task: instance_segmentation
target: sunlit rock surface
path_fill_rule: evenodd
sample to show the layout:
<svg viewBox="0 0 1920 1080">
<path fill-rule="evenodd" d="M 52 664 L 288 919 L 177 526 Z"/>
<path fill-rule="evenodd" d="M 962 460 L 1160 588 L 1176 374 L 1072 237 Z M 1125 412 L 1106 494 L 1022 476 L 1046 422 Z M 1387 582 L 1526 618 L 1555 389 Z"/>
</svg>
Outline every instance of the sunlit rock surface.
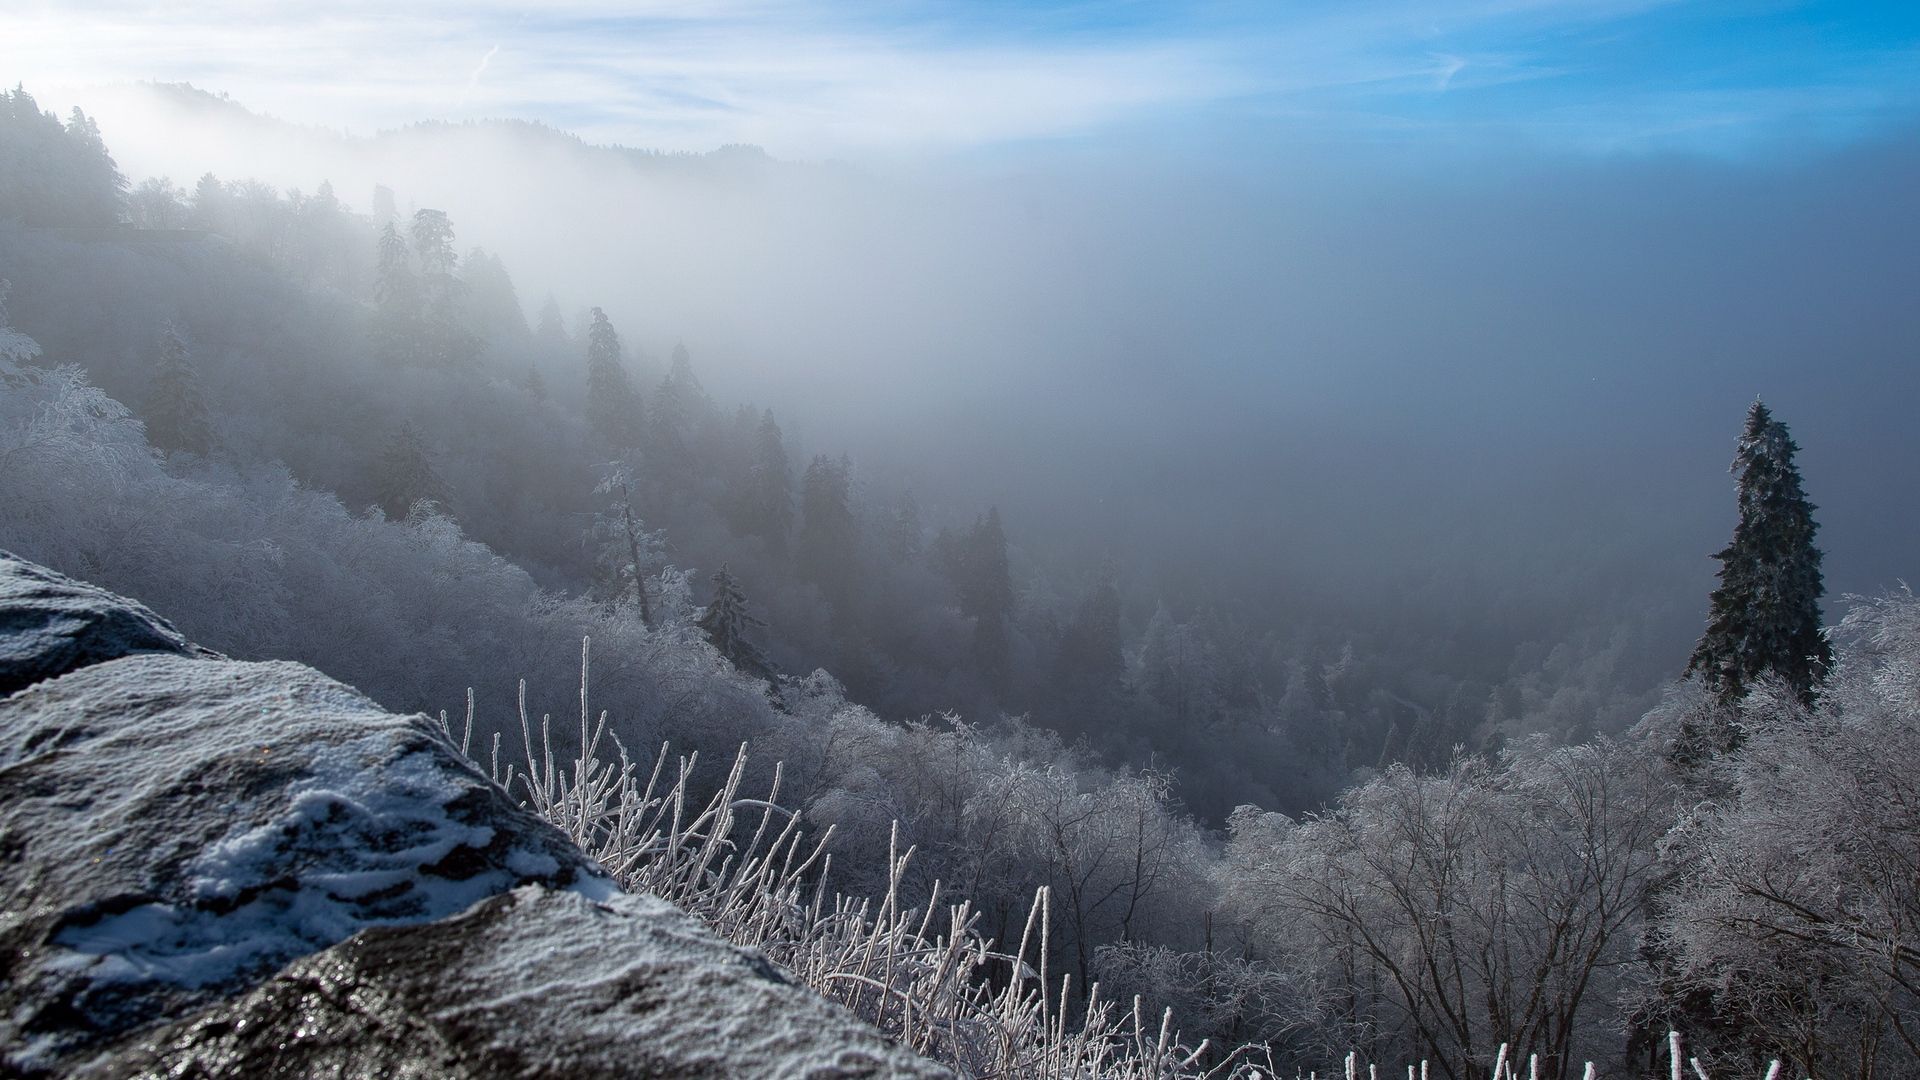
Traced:
<svg viewBox="0 0 1920 1080">
<path fill-rule="evenodd" d="M 469 767 L 424 716 L 394 717 L 355 691 L 298 664 L 230 662 L 194 648 L 145 608 L 15 559 L 0 557 L 0 676 L 9 679 L 0 717 L 0 1074 L 258 1076 L 743 1076 L 938 1075 L 848 1015 L 784 979 L 757 955 L 725 945 L 667 904 L 623 894 L 563 837 Z"/>
</svg>

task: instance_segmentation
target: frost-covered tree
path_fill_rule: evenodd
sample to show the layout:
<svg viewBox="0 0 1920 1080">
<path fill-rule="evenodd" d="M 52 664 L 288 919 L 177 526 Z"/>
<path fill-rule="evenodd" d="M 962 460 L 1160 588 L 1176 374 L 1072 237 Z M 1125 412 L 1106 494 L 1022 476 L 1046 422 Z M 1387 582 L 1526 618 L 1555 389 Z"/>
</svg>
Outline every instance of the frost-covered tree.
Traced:
<svg viewBox="0 0 1920 1080">
<path fill-rule="evenodd" d="M 595 493 L 607 500 L 595 520 L 593 536 L 603 576 L 616 603 L 631 592 L 643 626 L 656 626 L 648 581 L 665 545 L 663 532 L 646 528 L 635 505 L 635 472 L 626 462 L 617 461 L 603 465 Z"/>
<path fill-rule="evenodd" d="M 0 364 L 14 366 L 30 364 L 40 356 L 42 350 L 36 341 L 11 327 L 7 310 L 7 302 L 12 286 L 9 280 L 0 277 Z"/>
<path fill-rule="evenodd" d="M 1813 543 L 1817 527 L 1793 457 L 1798 448 L 1785 427 L 1758 399 L 1752 404 L 1731 470 L 1738 476 L 1739 518 L 1731 544 L 1714 556 L 1721 562 L 1720 585 L 1712 592 L 1708 626 L 1690 657 L 1687 672 L 1699 674 L 1724 702 L 1737 702 L 1760 677 L 1770 673 L 1784 680 L 1807 703 L 1831 659 L 1830 646 L 1821 632 L 1822 556 Z"/>
<path fill-rule="evenodd" d="M 405 423 L 389 438 L 379 461 L 376 489 L 378 504 L 390 520 L 403 520 L 419 505 L 424 504 L 434 510 L 445 510 L 445 490 L 422 434 L 410 423 Z"/>
<path fill-rule="evenodd" d="M 745 636 L 754 629 L 766 627 L 766 623 L 752 614 L 742 588 L 724 564 L 711 578 L 715 593 L 697 623 L 709 642 L 741 672 L 764 678 L 772 678 L 775 671 L 759 647 Z"/>
<path fill-rule="evenodd" d="M 1434 1076 L 1458 1080 L 1487 1075 L 1503 1042 L 1512 1061 L 1537 1056 L 1540 1078 L 1577 1076 L 1586 1060 L 1607 1061 L 1618 1052 L 1619 998 L 1639 977 L 1635 965 L 1645 895 L 1658 868 L 1657 847 L 1674 814 L 1673 790 L 1659 757 L 1632 743 L 1601 740 L 1580 747 L 1556 747 L 1538 738 L 1509 749 L 1498 763 L 1463 758 L 1442 774 L 1422 777 L 1400 765 L 1342 796 L 1333 810 L 1298 822 L 1248 807 L 1234 813 L 1224 876 L 1229 910 L 1248 925 L 1255 948 L 1311 977 L 1320 996 L 1315 1020 L 1323 1054 L 1353 1049 L 1374 1060 L 1432 1060 Z"/>
<path fill-rule="evenodd" d="M 1810 707 L 1784 679 L 1766 677 L 1751 691 L 1741 719 L 1747 736 L 1737 752 L 1720 760 L 1728 794 L 1699 806 L 1666 840 L 1684 869 L 1662 896 L 1657 942 L 1673 960 L 1673 995 L 1706 997 L 1732 1035 L 1720 1048 L 1727 1071 L 1764 1068 L 1768 1057 L 1782 1058 L 1794 1076 L 1920 1076 L 1920 788 L 1920 600 L 1904 591 L 1853 606 L 1836 629 L 1837 655 L 1817 701 Z"/>
<path fill-rule="evenodd" d="M 205 455 L 212 447 L 213 437 L 203 390 L 193 363 L 190 347 L 177 324 L 169 319 L 162 327 L 152 383 L 148 398 L 145 420 L 149 439 L 156 448 Z"/>
<path fill-rule="evenodd" d="M 601 307 L 593 307 L 588 333 L 586 417 L 589 427 L 602 444 L 613 449 L 631 449 L 640 446 L 641 424 L 641 404 L 622 361 L 622 348 L 619 336 Z"/>
</svg>

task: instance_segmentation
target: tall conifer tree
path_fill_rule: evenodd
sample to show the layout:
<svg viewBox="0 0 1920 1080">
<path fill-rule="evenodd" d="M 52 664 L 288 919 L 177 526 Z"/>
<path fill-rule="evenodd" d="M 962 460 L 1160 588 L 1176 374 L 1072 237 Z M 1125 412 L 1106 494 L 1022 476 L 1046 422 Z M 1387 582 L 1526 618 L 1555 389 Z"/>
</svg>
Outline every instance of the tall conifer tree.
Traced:
<svg viewBox="0 0 1920 1080">
<path fill-rule="evenodd" d="M 1715 556 L 1721 563 L 1720 584 L 1712 593 L 1708 626 L 1690 657 L 1687 672 L 1700 674 L 1723 703 L 1737 703 L 1759 677 L 1771 672 L 1784 680 L 1808 703 L 1831 660 L 1831 647 L 1821 632 L 1822 555 L 1812 542 L 1817 528 L 1793 458 L 1798 449 L 1785 427 L 1758 399 L 1752 404 L 1731 470 L 1738 478 L 1739 519 L 1731 543 Z"/>
<path fill-rule="evenodd" d="M 778 557 L 785 555 L 793 518 L 790 463 L 784 446 L 783 434 L 770 409 L 764 412 L 757 429 L 753 454 L 746 480 L 746 488 L 739 499 L 740 531 L 764 538 L 770 551 Z"/>
<path fill-rule="evenodd" d="M 845 619 L 853 595 L 858 529 L 851 502 L 851 463 L 844 457 L 837 461 L 820 454 L 812 460 L 802 479 L 801 502 L 802 515 L 798 541 L 798 565 L 802 575 L 819 586 L 826 599 L 835 606 L 835 619 Z"/>
<path fill-rule="evenodd" d="M 622 348 L 619 336 L 602 309 L 594 307 L 588 333 L 586 417 L 590 428 L 604 444 L 615 449 L 630 449 L 640 446 L 640 403 L 621 359 Z"/>
<path fill-rule="evenodd" d="M 212 433 L 201 385 L 194 369 L 190 349 L 177 325 L 170 320 L 162 328 L 154 379 L 146 412 L 146 426 L 149 440 L 157 449 L 206 455 L 212 447 Z"/>
<path fill-rule="evenodd" d="M 741 672 L 765 678 L 772 677 L 773 669 L 760 649 L 745 637 L 752 628 L 764 628 L 766 622 L 754 616 L 737 581 L 724 564 L 712 577 L 715 598 L 706 608 L 698 622 L 708 641 Z"/>
<path fill-rule="evenodd" d="M 378 240 L 374 290 L 375 309 L 373 331 L 376 350 L 386 362 L 399 366 L 415 363 L 418 358 L 421 317 L 420 284 L 412 266 L 412 257 L 405 239 L 390 221 L 382 229 Z"/>
</svg>

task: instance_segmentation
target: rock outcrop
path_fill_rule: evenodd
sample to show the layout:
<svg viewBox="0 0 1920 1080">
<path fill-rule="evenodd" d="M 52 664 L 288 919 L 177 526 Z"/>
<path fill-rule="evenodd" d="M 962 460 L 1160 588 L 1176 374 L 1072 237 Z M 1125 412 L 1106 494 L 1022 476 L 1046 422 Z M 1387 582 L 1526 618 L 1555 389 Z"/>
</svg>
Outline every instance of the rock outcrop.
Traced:
<svg viewBox="0 0 1920 1080">
<path fill-rule="evenodd" d="M 140 653 L 216 656 L 189 643 L 167 622 L 139 603 L 0 552 L 0 697 L 87 665 Z"/>
<path fill-rule="evenodd" d="M 194 647 L 146 608 L 0 553 L 0 745 L 0 1072 L 33 1075 L 253 1077 L 873 1076 L 945 1074 L 784 977 L 758 954 L 727 945 L 660 900 L 625 894 L 561 835 L 472 768 L 425 716 L 392 716 L 352 689 L 295 663 L 235 663 Z"/>
</svg>

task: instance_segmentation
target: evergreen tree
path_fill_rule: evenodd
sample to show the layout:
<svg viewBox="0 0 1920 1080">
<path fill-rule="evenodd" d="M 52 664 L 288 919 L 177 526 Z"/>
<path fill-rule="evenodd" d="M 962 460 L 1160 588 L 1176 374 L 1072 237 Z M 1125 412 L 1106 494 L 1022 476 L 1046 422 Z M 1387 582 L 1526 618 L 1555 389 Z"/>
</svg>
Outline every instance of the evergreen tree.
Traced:
<svg viewBox="0 0 1920 1080">
<path fill-rule="evenodd" d="M 425 442 L 411 423 L 406 423 L 390 438 L 380 460 L 376 496 L 378 504 L 390 520 L 403 520 L 419 505 L 425 503 L 431 510 L 445 511 L 445 497 L 442 482 L 434 468 Z"/>
<path fill-rule="evenodd" d="M 936 542 L 936 557 L 954 583 L 961 612 L 974 619 L 974 659 L 996 680 L 1005 675 L 1009 646 L 1007 632 L 1014 605 L 1006 539 L 997 506 L 982 515 L 964 537 L 956 537 L 946 530 Z"/>
<path fill-rule="evenodd" d="M 1055 663 L 1055 683 L 1072 696 L 1096 699 L 1086 704 L 1096 705 L 1112 696 L 1119 689 L 1125 673 L 1121 627 L 1121 598 L 1110 571 L 1083 598 L 1061 636 Z"/>
<path fill-rule="evenodd" d="M 1177 730 L 1186 730 L 1188 725 L 1212 721 L 1220 715 L 1220 674 L 1216 648 L 1204 629 L 1191 622 L 1179 622 L 1162 606 L 1149 622 L 1142 636 L 1136 685 L 1142 694 L 1162 708 Z"/>
<path fill-rule="evenodd" d="M 202 175 L 196 183 L 190 202 L 189 220 L 193 228 L 208 231 L 221 231 L 226 227 L 231 214 L 232 197 L 225 185 L 211 171 Z"/>
<path fill-rule="evenodd" d="M 96 122 L 76 106 L 72 109 L 66 128 L 70 152 L 79 164 L 75 174 L 77 188 L 68 195 L 82 220 L 87 224 L 109 225 L 119 221 L 128 183 L 110 154 Z"/>
<path fill-rule="evenodd" d="M 378 227 L 384 228 L 398 220 L 398 212 L 394 193 L 390 187 L 376 183 L 372 192 L 370 204 L 373 223 Z"/>
<path fill-rule="evenodd" d="M 457 256 L 454 249 L 454 231 L 449 217 L 443 210 L 419 209 L 413 215 L 410 226 L 410 236 L 422 279 L 431 282 L 441 282 L 452 277 L 457 263 Z"/>
<path fill-rule="evenodd" d="M 670 492 L 683 493 L 693 486 L 695 466 L 693 447 L 697 433 L 704 419 L 712 413 L 713 406 L 692 368 L 689 355 L 683 344 L 675 346 L 668 375 L 662 381 L 651 402 L 648 431 L 651 454 L 648 459 L 654 478 Z"/>
<path fill-rule="evenodd" d="M 190 349 L 177 325 L 169 319 L 162 328 L 158 355 L 146 413 L 146 427 L 149 440 L 155 448 L 205 455 L 211 450 L 213 439 L 203 392 L 192 362 Z"/>
<path fill-rule="evenodd" d="M 500 257 L 476 246 L 462 262 L 461 284 L 463 288 L 465 309 L 464 324 L 470 336 L 477 334 L 481 340 L 525 341 L 530 333 L 513 281 Z"/>
<path fill-rule="evenodd" d="M 373 332 L 375 348 L 381 358 L 391 364 L 403 366 L 416 362 L 419 336 L 420 310 L 420 289 L 406 241 L 391 221 L 382 228 L 378 241 L 374 291 L 375 314 Z"/>
<path fill-rule="evenodd" d="M 463 326 L 467 285 L 455 275 L 458 259 L 454 247 L 454 231 L 449 216 L 441 210 L 421 209 L 413 215 L 410 232 L 418 279 L 418 340 L 413 353 L 417 361 L 431 367 L 448 368 L 468 365 L 474 361 L 478 344 Z"/>
<path fill-rule="evenodd" d="M 572 344 L 565 327 L 565 319 L 556 299 L 552 293 L 548 293 L 539 314 L 535 336 L 540 343 L 556 351 L 565 351 L 571 348 Z"/>
<path fill-rule="evenodd" d="M 824 596 L 834 605 L 836 619 L 846 619 L 853 591 L 854 563 L 858 540 L 857 524 L 851 509 L 850 463 L 843 457 L 839 462 L 822 455 L 815 457 L 803 476 L 801 498 L 802 520 L 798 541 L 798 567 L 803 577 L 819 586 Z"/>
<path fill-rule="evenodd" d="M 623 364 L 621 343 L 618 334 L 600 307 L 591 310 L 592 322 L 588 332 L 586 418 L 590 429 L 604 445 L 616 449 L 630 449 L 640 446 L 640 403 Z"/>
<path fill-rule="evenodd" d="M 792 481 L 789 461 L 784 445 L 783 434 L 770 409 L 762 415 L 755 436 L 755 444 L 740 512 L 742 532 L 761 537 L 776 556 L 784 556 L 793 522 Z"/>
<path fill-rule="evenodd" d="M 1798 449 L 1785 425 L 1773 419 L 1763 403 L 1754 401 L 1730 471 L 1738 476 L 1739 519 L 1731 543 L 1717 554 L 1720 584 L 1712 593 L 1708 625 L 1689 660 L 1687 673 L 1700 675 L 1723 704 L 1737 703 L 1758 678 L 1770 673 L 1783 679 L 1809 704 L 1832 658 L 1829 643 L 1821 632 L 1822 555 L 1812 542 L 1817 528 L 1793 458 Z"/>
<path fill-rule="evenodd" d="M 887 553 L 896 562 L 909 562 L 919 557 L 923 547 L 923 528 L 917 502 L 911 491 L 902 491 L 885 526 Z"/>
<path fill-rule="evenodd" d="M 744 636 L 752 629 L 765 627 L 766 623 L 753 615 L 737 581 L 724 564 L 712 577 L 715 599 L 706 607 L 697 624 L 717 651 L 724 656 L 741 672 L 771 680 L 774 670 L 762 651 Z"/>
<path fill-rule="evenodd" d="M 548 398 L 548 392 L 544 378 L 538 366 L 530 363 L 523 374 L 520 385 L 534 401 L 544 403 Z"/>
<path fill-rule="evenodd" d="M 102 141 L 97 125 L 77 108 L 64 127 L 52 112 L 43 112 L 31 95 L 19 87 L 0 93 L 0 220 L 13 219 L 32 226 L 93 227 L 110 226 L 119 220 L 126 183 Z"/>
</svg>

